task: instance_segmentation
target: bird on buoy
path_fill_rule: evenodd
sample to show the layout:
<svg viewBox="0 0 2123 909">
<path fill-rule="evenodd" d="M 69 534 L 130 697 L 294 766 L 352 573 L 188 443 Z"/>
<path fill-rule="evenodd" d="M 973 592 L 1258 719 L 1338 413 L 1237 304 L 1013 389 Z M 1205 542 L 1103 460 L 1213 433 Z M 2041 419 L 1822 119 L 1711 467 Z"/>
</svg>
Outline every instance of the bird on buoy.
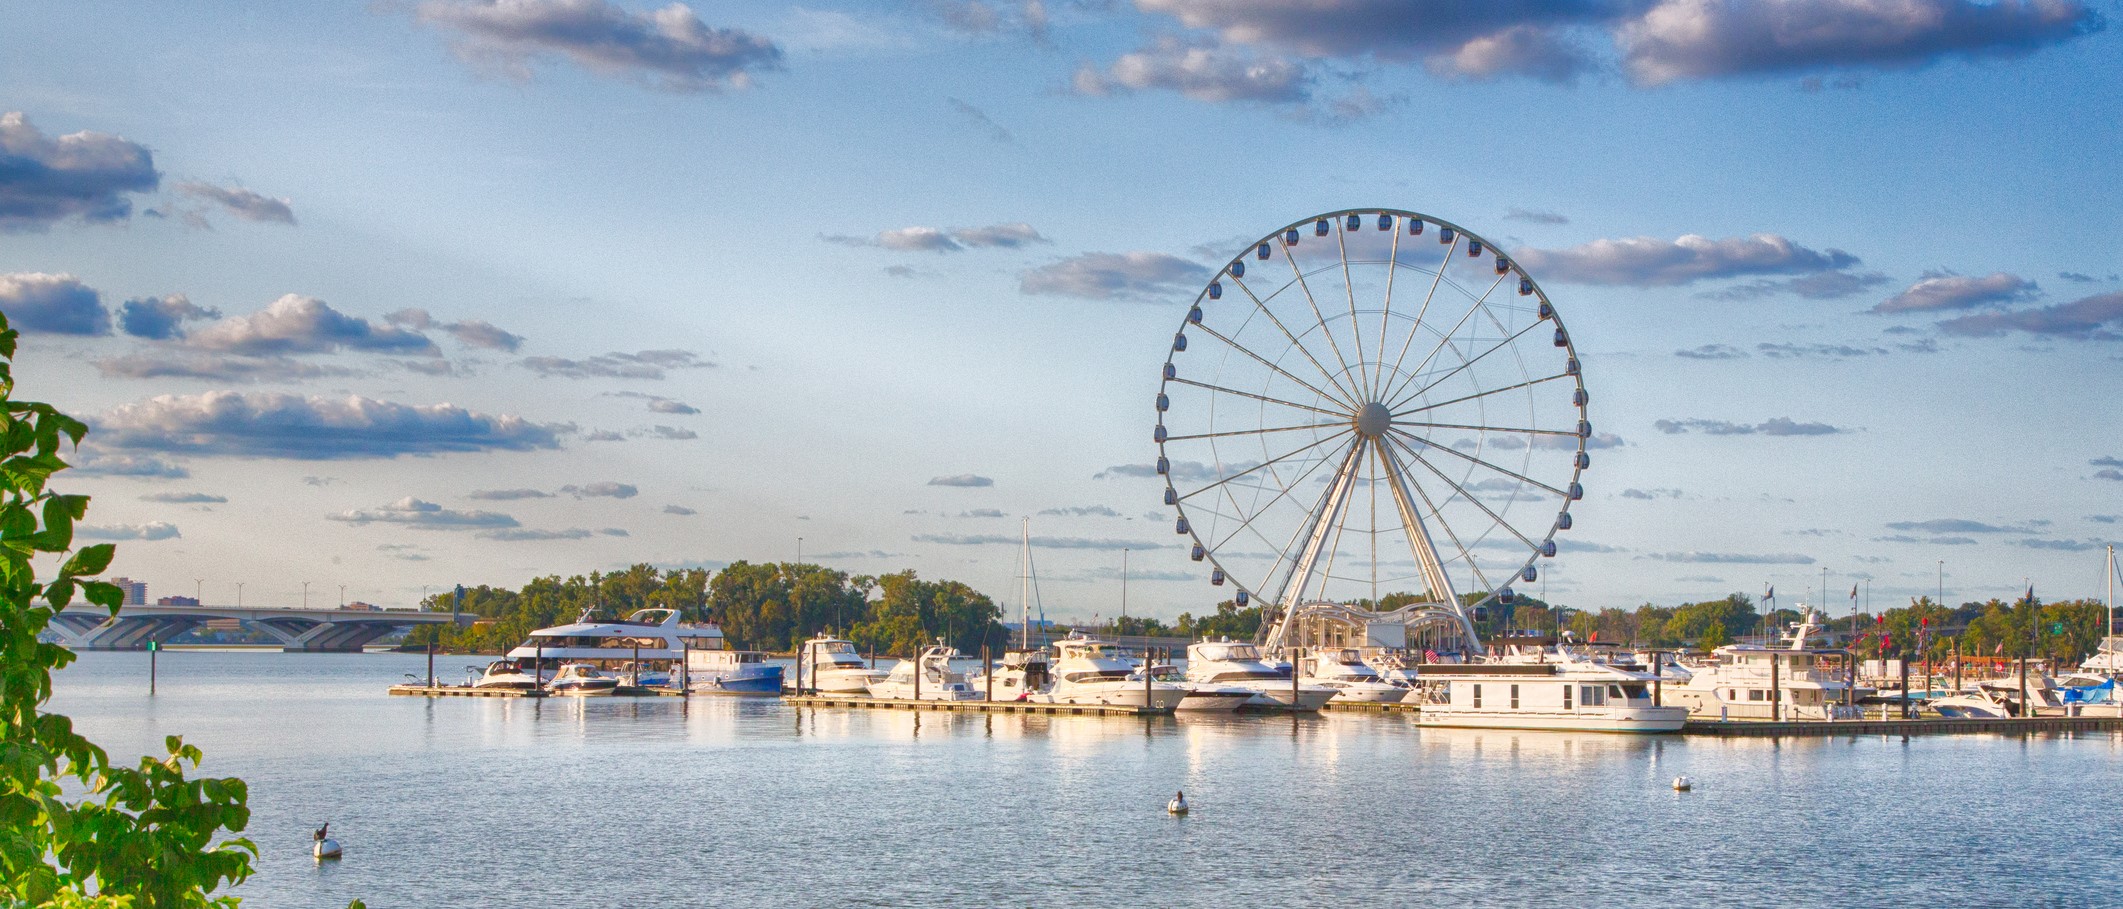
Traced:
<svg viewBox="0 0 2123 909">
<path fill-rule="evenodd" d="M 1168 813 L 1175 815 L 1184 815 L 1188 813 L 1189 807 L 1184 797 L 1183 791 L 1178 791 L 1172 800 L 1168 802 L 1167 806 Z"/>
<path fill-rule="evenodd" d="M 329 822 L 313 832 L 313 857 L 318 860 L 333 859 L 341 859 L 341 847 L 338 841 L 328 836 Z"/>
<path fill-rule="evenodd" d="M 1678 792 L 1687 792 L 1692 790 L 1693 784 L 1692 778 L 1684 775 L 1675 777 L 1672 783 L 1672 788 Z"/>
</svg>

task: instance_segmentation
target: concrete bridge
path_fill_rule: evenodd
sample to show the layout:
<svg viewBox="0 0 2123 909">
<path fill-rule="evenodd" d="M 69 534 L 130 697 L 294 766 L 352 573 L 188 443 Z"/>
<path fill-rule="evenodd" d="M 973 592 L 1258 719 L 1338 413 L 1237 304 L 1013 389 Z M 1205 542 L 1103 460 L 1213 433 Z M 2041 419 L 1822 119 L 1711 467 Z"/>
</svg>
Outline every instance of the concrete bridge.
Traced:
<svg viewBox="0 0 2123 909">
<path fill-rule="evenodd" d="M 105 608 L 79 601 L 53 617 L 48 626 L 60 643 L 73 650 L 141 650 L 151 641 L 160 644 L 214 619 L 234 619 L 279 641 L 286 652 L 359 652 L 365 645 L 397 629 L 430 624 L 469 624 L 473 617 L 414 610 L 367 610 L 208 606 L 136 605 L 123 607 L 115 618 Z"/>
</svg>

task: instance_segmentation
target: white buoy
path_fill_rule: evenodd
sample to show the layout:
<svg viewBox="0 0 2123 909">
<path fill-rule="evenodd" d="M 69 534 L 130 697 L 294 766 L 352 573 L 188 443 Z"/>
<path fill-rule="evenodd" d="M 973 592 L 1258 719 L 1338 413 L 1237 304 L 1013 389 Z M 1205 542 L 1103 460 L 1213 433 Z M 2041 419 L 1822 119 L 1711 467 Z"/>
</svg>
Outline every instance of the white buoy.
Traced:
<svg viewBox="0 0 2123 909">
<path fill-rule="evenodd" d="M 314 831 L 313 857 L 318 860 L 335 859 L 341 858 L 341 847 L 338 841 L 328 836 L 329 822 Z"/>
<path fill-rule="evenodd" d="M 1678 792 L 1687 792 L 1692 790 L 1693 784 L 1692 778 L 1684 775 L 1675 777 L 1672 783 L 1672 788 Z"/>
<path fill-rule="evenodd" d="M 1182 791 L 1176 793 L 1174 798 L 1168 802 L 1167 807 L 1168 813 L 1175 815 L 1184 815 L 1188 813 L 1189 808 Z"/>
</svg>

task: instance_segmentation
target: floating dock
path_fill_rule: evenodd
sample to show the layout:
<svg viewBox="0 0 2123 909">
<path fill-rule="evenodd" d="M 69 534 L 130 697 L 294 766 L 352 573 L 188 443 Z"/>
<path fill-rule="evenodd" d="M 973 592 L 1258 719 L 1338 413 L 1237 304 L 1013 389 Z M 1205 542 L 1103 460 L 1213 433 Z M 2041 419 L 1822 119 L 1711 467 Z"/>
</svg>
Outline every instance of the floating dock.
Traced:
<svg viewBox="0 0 2123 909">
<path fill-rule="evenodd" d="M 1933 734 L 1976 734 L 2009 735 L 2062 732 L 2123 732 L 2123 715 L 2081 716 L 2040 716 L 2021 718 L 1935 718 L 1819 721 L 1721 720 L 1688 720 L 1682 734 L 1730 737 L 1818 737 Z"/>
<path fill-rule="evenodd" d="M 480 688 L 458 685 L 397 684 L 390 687 L 389 694 L 396 696 L 499 698 L 529 698 L 576 697 L 572 695 L 556 694 L 541 690 L 498 688 Z M 685 692 L 668 689 L 648 687 L 620 686 L 610 695 L 596 696 L 635 697 L 671 697 L 684 696 Z"/>
<path fill-rule="evenodd" d="M 836 696 L 817 695 L 784 695 L 781 701 L 792 706 L 946 711 L 951 712 L 1002 713 L 1047 715 L 1128 716 L 1170 716 L 1175 710 L 1115 705 L 1052 704 L 1014 701 L 962 700 L 958 701 L 885 699 L 847 695 Z"/>
</svg>

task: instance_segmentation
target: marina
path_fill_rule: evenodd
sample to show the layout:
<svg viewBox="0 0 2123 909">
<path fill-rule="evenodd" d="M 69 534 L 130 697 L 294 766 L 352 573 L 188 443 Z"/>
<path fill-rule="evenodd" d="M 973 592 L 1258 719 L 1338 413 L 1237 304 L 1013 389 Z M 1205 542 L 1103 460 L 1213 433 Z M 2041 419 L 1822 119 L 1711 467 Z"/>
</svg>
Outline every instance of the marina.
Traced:
<svg viewBox="0 0 2123 909">
<path fill-rule="evenodd" d="M 474 905 L 499 889 L 553 907 L 698 904 L 702 876 L 653 874 L 651 869 L 712 864 L 714 900 L 774 909 L 810 906 L 819 890 L 866 895 L 853 905 L 991 904 L 1055 906 L 1081 902 L 1087 866 L 1105 887 L 1148 887 L 1160 906 L 1211 907 L 1320 899 L 1314 875 L 1331 871 L 1335 888 L 1405 901 L 1489 904 L 1515 886 L 1559 895 L 1507 903 L 1655 908 L 1717 901 L 1756 906 L 1767 872 L 1676 860 L 1672 844 L 1747 832 L 1749 846 L 1813 868 L 1774 904 L 1927 905 L 1923 895 L 1890 872 L 1901 850 L 2001 850 L 2013 856 L 1951 881 L 1960 905 L 2019 905 L 2036 892 L 2068 905 L 2105 906 L 2123 876 L 2066 856 L 2106 847 L 2104 802 L 2080 794 L 2123 787 L 2123 737 L 2115 719 L 1914 725 L 1907 740 L 1900 725 L 1742 722 L 1657 736 L 1428 728 L 1400 705 L 1330 706 L 1318 713 L 1192 713 L 1134 717 L 1111 709 L 1037 704 L 878 706 L 844 697 L 380 697 L 381 681 L 424 670 L 424 654 L 166 653 L 161 693 L 144 705 L 141 654 L 91 653 L 61 673 L 58 705 L 117 753 L 147 751 L 173 726 L 209 754 L 208 772 L 248 779 L 260 870 L 244 894 L 275 909 L 339 909 L 356 896 L 373 906 Z M 567 837 L 527 836 L 472 863 L 461 858 L 466 831 L 555 824 L 554 816 L 596 817 L 604 830 L 639 831 L 610 862 L 584 863 Z M 1570 830 L 1648 824 L 1661 835 L 1609 840 L 1597 861 L 1562 867 L 1542 859 L 1583 845 Z M 346 857 L 322 869 L 311 857 L 313 831 L 327 820 Z M 1463 818 L 1482 824 L 1482 837 L 1427 832 Z M 1349 821 L 1414 833 L 1398 837 L 1349 836 Z M 293 714 L 316 731 L 289 737 L 269 721 Z M 1190 805 L 1184 820 L 1167 812 L 1176 789 Z M 552 863 L 572 864 L 564 879 L 535 876 Z M 832 804 L 833 811 L 789 813 L 790 804 Z"/>
</svg>

